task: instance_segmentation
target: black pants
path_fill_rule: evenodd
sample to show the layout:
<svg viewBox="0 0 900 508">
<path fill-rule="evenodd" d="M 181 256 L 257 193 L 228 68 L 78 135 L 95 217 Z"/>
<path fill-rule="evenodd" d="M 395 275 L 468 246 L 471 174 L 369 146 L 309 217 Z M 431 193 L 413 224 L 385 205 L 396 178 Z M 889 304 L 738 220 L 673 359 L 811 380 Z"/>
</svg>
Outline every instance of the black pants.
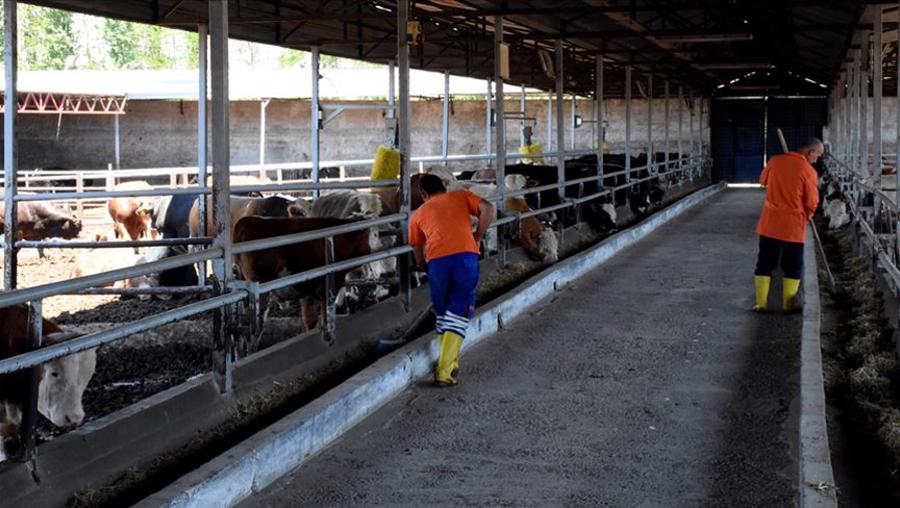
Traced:
<svg viewBox="0 0 900 508">
<path fill-rule="evenodd" d="M 802 278 L 804 244 L 800 243 L 783 241 L 763 236 L 759 236 L 759 252 L 755 274 L 761 276 L 770 276 L 779 263 L 786 278 L 798 279 Z"/>
</svg>

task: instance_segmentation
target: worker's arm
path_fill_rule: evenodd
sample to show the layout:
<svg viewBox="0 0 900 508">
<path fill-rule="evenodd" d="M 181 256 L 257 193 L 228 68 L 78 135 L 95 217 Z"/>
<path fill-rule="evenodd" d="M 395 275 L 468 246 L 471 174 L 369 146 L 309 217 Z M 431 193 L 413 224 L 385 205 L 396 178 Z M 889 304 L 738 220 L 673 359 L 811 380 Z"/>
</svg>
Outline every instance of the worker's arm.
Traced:
<svg viewBox="0 0 900 508">
<path fill-rule="evenodd" d="M 764 168 L 760 176 L 760 178 L 759 183 L 765 188 L 768 184 L 770 166 L 768 163 Z"/>
<path fill-rule="evenodd" d="M 414 255 L 415 261 L 417 266 L 423 269 L 426 267 L 425 254 L 424 245 L 414 245 Z"/>
<path fill-rule="evenodd" d="M 477 245 L 481 242 L 485 234 L 493 219 L 495 208 L 491 203 L 483 199 L 482 198 L 478 204 L 478 222 L 476 230 L 474 234 L 474 238 Z"/>
<path fill-rule="evenodd" d="M 807 220 L 811 220 L 818 206 L 819 200 L 819 195 L 817 185 L 817 177 L 814 171 L 810 177 L 804 180 L 805 187 L 804 190 L 804 207 Z"/>
</svg>

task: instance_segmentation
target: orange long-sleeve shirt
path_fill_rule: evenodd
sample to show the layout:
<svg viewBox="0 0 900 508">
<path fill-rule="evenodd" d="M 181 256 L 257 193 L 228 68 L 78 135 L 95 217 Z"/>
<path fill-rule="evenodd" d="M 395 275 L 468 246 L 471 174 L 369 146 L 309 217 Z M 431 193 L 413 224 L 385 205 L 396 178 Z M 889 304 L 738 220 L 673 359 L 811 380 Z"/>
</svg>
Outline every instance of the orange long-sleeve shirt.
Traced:
<svg viewBox="0 0 900 508">
<path fill-rule="evenodd" d="M 777 155 L 769 160 L 760 177 L 760 183 L 767 187 L 765 203 L 756 229 L 759 235 L 784 241 L 800 243 L 805 242 L 806 225 L 813 215 L 818 205 L 817 174 L 802 154 L 793 152 Z"/>
</svg>

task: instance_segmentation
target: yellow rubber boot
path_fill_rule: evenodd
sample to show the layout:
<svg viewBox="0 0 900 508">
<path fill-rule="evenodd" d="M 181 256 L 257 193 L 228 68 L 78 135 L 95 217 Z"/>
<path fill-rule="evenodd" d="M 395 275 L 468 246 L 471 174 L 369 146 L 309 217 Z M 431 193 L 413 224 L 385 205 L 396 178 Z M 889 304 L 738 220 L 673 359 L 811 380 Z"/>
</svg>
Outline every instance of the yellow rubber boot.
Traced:
<svg viewBox="0 0 900 508">
<path fill-rule="evenodd" d="M 752 309 L 754 312 L 762 312 L 766 311 L 770 286 L 771 280 L 771 276 L 762 276 L 756 275 L 754 278 L 756 293 L 756 302 Z"/>
<path fill-rule="evenodd" d="M 440 353 L 435 374 L 435 382 L 440 385 L 445 386 L 451 386 L 457 384 L 456 373 L 458 369 L 458 359 L 463 339 L 462 337 L 455 333 L 448 331 L 441 336 L 440 349 Z"/>
<path fill-rule="evenodd" d="M 786 312 L 792 312 L 800 309 L 796 304 L 796 299 L 799 293 L 800 279 L 784 278 L 783 281 L 783 310 Z"/>
</svg>

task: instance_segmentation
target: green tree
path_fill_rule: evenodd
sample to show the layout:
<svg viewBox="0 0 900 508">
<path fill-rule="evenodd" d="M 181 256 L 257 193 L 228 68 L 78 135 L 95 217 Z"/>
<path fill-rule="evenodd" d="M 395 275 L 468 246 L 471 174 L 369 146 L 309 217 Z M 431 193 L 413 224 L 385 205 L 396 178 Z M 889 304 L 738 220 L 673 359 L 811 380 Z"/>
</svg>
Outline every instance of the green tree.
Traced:
<svg viewBox="0 0 900 508">
<path fill-rule="evenodd" d="M 307 56 L 308 53 L 293 49 L 285 49 L 283 53 L 279 57 L 279 63 L 282 68 L 306 68 L 308 59 Z"/>
<path fill-rule="evenodd" d="M 20 5 L 19 10 L 19 30 L 21 34 L 20 59 L 24 70 L 62 70 L 70 67 L 73 63 L 76 47 L 72 25 L 72 12 L 25 5 Z"/>
<path fill-rule="evenodd" d="M 188 69 L 199 69 L 199 34 L 192 32 L 183 32 L 186 45 L 185 62 Z"/>
<path fill-rule="evenodd" d="M 103 26 L 102 37 L 108 47 L 107 51 L 112 61 L 116 68 L 123 69 L 135 68 L 138 58 L 138 47 L 136 33 L 134 24 L 112 19 L 106 19 Z"/>
</svg>

